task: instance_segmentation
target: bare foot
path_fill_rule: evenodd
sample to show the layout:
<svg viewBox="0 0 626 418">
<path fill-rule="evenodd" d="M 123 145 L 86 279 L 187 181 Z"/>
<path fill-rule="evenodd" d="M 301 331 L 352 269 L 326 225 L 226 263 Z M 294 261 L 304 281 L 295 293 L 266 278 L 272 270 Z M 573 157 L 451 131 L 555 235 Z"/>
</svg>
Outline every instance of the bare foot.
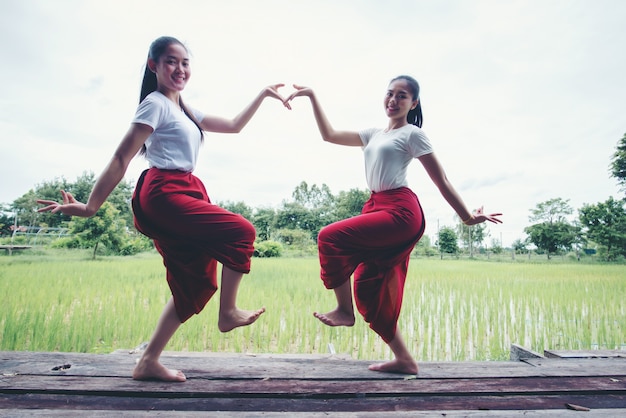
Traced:
<svg viewBox="0 0 626 418">
<path fill-rule="evenodd" d="M 156 380 L 170 382 L 182 382 L 186 381 L 186 377 L 182 371 L 167 368 L 158 362 L 149 362 L 140 360 L 134 369 L 132 377 L 136 380 Z"/>
<path fill-rule="evenodd" d="M 355 324 L 355 317 L 353 312 L 347 312 L 338 308 L 325 314 L 320 314 L 314 311 L 313 315 L 323 323 L 329 326 L 345 326 L 350 327 Z"/>
<path fill-rule="evenodd" d="M 401 361 L 397 359 L 387 362 L 383 363 L 373 364 L 368 367 L 369 370 L 376 371 L 394 373 L 408 374 L 415 375 L 418 373 L 418 366 L 416 362 L 412 360 Z"/>
<path fill-rule="evenodd" d="M 218 322 L 218 327 L 221 332 L 228 332 L 235 328 L 252 324 L 265 312 L 265 307 L 255 311 L 240 310 L 237 308 L 229 312 L 220 312 Z"/>
</svg>

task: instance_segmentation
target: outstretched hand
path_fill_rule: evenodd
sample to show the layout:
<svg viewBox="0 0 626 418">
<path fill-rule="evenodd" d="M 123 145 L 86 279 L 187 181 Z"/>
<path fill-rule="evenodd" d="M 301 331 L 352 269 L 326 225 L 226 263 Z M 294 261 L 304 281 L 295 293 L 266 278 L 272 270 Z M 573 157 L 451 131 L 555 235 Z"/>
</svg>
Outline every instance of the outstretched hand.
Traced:
<svg viewBox="0 0 626 418">
<path fill-rule="evenodd" d="M 494 223 L 503 223 L 498 217 L 503 215 L 500 213 L 484 214 L 483 207 L 481 207 L 472 213 L 472 217 L 464 223 L 467 225 L 473 225 L 481 223 L 487 221 Z"/>
<path fill-rule="evenodd" d="M 278 89 L 284 86 L 284 83 L 280 83 L 272 85 L 266 87 L 265 90 L 265 94 L 266 96 L 275 98 L 281 101 L 286 108 L 291 110 L 291 106 L 289 103 L 289 99 L 284 98 L 278 91 Z"/>
<path fill-rule="evenodd" d="M 288 102 L 299 96 L 311 96 L 313 92 L 311 88 L 294 84 L 293 85 L 295 91 L 290 94 L 287 98 Z"/>
<path fill-rule="evenodd" d="M 52 213 L 62 213 L 66 215 L 75 216 L 88 217 L 92 215 L 88 210 L 86 204 L 77 201 L 71 193 L 61 190 L 62 200 L 62 204 L 55 201 L 38 199 L 36 202 L 47 206 L 37 209 L 38 212 L 45 212 L 49 211 Z"/>
</svg>

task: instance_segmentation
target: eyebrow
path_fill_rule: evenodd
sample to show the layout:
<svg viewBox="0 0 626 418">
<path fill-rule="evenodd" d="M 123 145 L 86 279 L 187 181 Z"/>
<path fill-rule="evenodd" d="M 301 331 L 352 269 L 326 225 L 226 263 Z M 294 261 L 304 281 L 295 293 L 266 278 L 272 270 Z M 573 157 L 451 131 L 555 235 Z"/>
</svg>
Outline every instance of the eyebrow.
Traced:
<svg viewBox="0 0 626 418">
<path fill-rule="evenodd" d="M 179 58 L 177 56 L 171 55 L 169 55 L 164 58 L 169 59 L 174 59 L 178 60 Z M 182 58 L 182 61 L 189 61 L 189 58 Z"/>
</svg>

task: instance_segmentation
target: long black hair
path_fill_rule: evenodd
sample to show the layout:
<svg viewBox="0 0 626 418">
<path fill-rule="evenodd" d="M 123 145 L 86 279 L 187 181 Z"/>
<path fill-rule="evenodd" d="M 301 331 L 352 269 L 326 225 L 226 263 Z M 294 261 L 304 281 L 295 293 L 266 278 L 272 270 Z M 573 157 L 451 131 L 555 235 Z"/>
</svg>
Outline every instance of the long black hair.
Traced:
<svg viewBox="0 0 626 418">
<path fill-rule="evenodd" d="M 416 107 L 408 112 L 407 117 L 407 123 L 415 125 L 421 128 L 423 120 L 421 105 L 421 101 L 419 97 L 420 89 L 418 82 L 412 77 L 407 75 L 399 75 L 391 80 L 390 83 L 398 80 L 402 80 L 406 81 L 409 86 L 411 90 L 412 96 L 412 100 L 418 100 L 418 103 Z"/>
<path fill-rule="evenodd" d="M 142 81 L 139 103 L 140 103 L 151 93 L 157 90 L 157 79 L 156 74 L 149 68 L 148 59 L 158 63 L 168 46 L 174 43 L 180 45 L 187 50 L 186 46 L 176 38 L 168 36 L 162 36 L 153 41 L 150 46 L 148 56 L 145 66 L 144 75 Z M 201 139 L 204 139 L 203 131 L 198 120 L 193 113 L 187 108 L 182 99 L 182 97 L 179 97 L 179 104 L 184 113 L 190 118 L 200 131 Z M 140 153 L 145 154 L 146 150 L 145 143 Z"/>
</svg>

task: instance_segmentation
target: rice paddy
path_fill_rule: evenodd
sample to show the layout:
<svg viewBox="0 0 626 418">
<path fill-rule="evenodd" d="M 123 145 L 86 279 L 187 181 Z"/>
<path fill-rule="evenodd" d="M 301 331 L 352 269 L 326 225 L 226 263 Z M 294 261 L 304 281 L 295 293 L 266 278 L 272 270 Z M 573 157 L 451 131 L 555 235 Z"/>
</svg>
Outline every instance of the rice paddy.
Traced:
<svg viewBox="0 0 626 418">
<path fill-rule="evenodd" d="M 471 260 L 414 259 L 410 265 L 399 329 L 418 361 L 506 360 L 513 342 L 542 353 L 544 349 L 576 350 L 605 349 L 626 350 L 626 268 L 622 265 L 596 265 L 572 263 L 507 263 Z M 58 252 L 51 256 L 27 255 L 0 257 L 0 294 L 2 298 L 0 322 L 0 350 L 106 353 L 118 349 L 131 349 L 148 340 L 164 305 L 170 297 L 161 260 L 157 254 L 90 260 L 88 253 Z M 313 311 L 325 312 L 335 307 L 334 294 L 323 286 L 319 278 L 319 265 L 316 258 L 254 258 L 250 275 L 244 276 L 237 303 L 243 309 L 267 308 L 267 312 L 253 325 L 224 334 L 217 330 L 217 296 L 210 301 L 203 312 L 183 324 L 165 350 L 252 353 L 283 353 L 312 354 L 334 352 L 365 360 L 387 359 L 392 355 L 380 338 L 358 317 L 355 327 L 332 328 L 323 325 L 311 315 Z"/>
</svg>

